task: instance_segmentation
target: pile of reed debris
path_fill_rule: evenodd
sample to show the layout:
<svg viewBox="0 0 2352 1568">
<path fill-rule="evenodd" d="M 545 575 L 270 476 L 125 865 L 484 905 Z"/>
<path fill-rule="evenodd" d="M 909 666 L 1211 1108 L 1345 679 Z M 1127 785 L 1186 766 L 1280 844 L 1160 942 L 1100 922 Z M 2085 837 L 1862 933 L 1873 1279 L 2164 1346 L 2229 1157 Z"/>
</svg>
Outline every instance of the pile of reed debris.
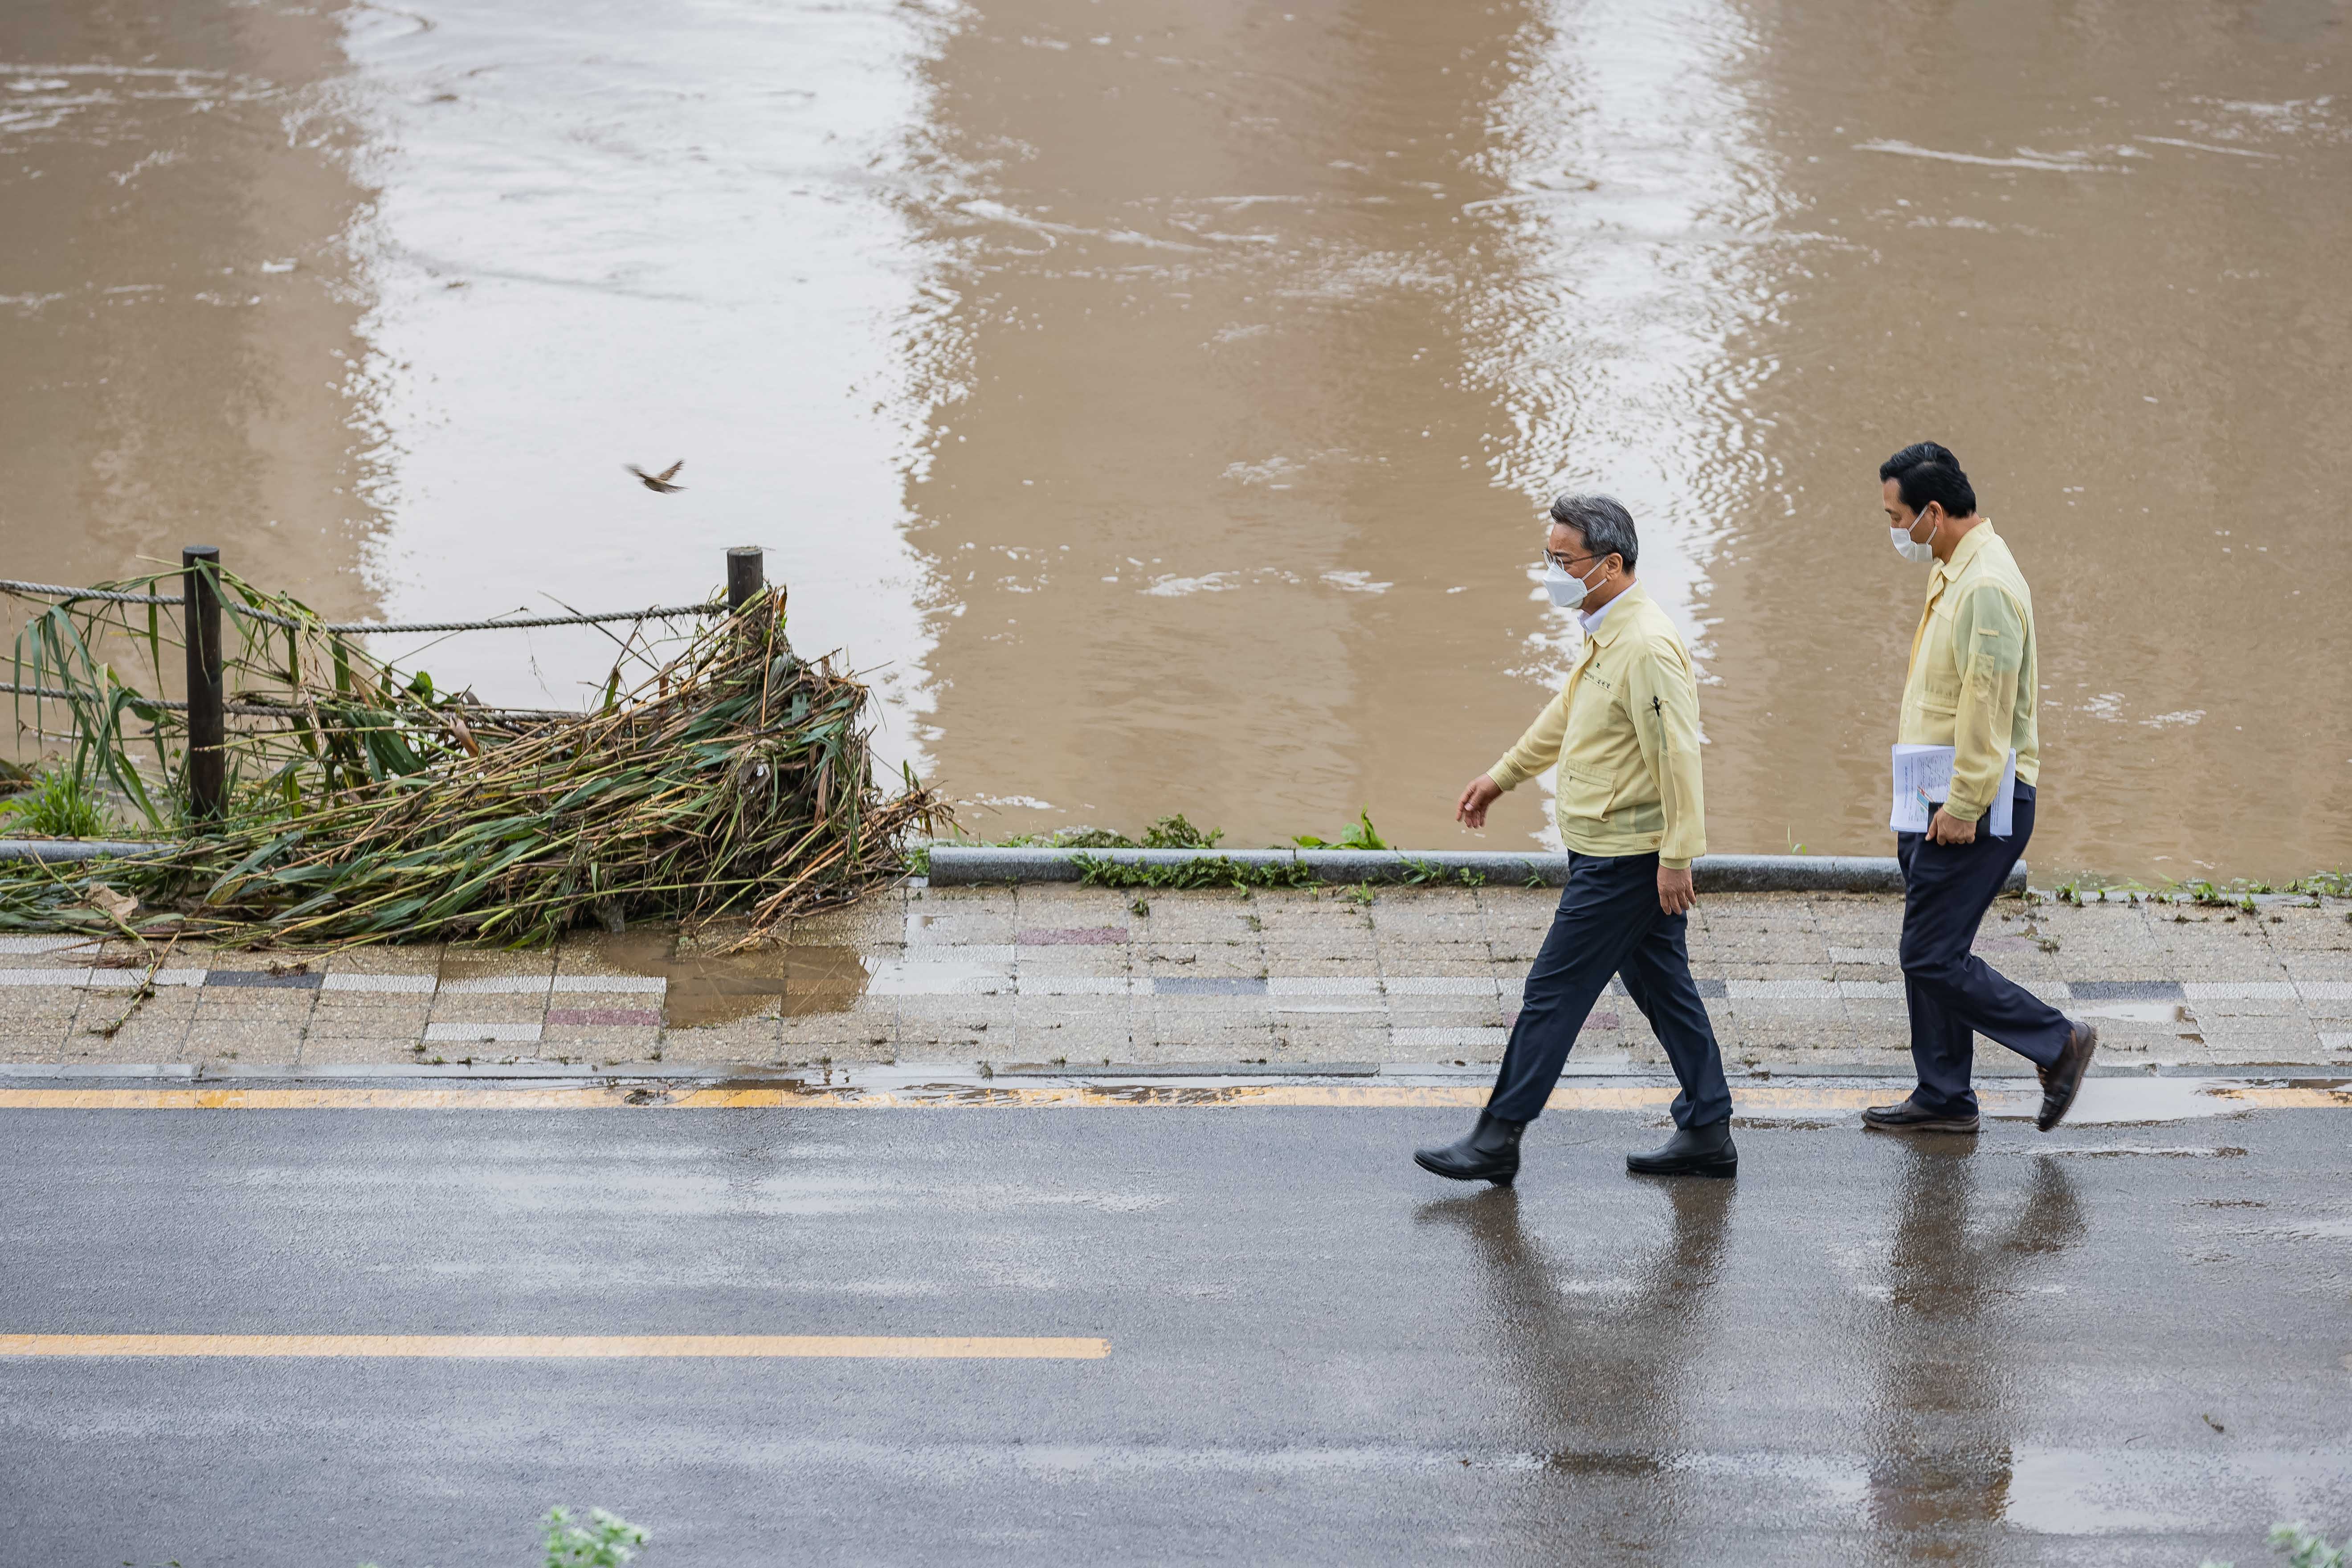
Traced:
<svg viewBox="0 0 2352 1568">
<path fill-rule="evenodd" d="M 497 710 L 375 659 L 297 602 L 221 574 L 235 630 L 227 660 L 229 811 L 217 822 L 185 821 L 185 716 L 160 699 L 174 630 L 154 606 L 77 600 L 38 607 L 17 637 L 14 677 L 21 732 L 72 743 L 72 773 L 107 789 L 159 839 L 152 852 L 82 863 L 0 863 L 0 929 L 290 943 L 457 939 L 518 944 L 543 941 L 576 924 L 730 919 L 746 943 L 776 936 L 790 917 L 847 900 L 901 873 L 903 842 L 946 815 L 909 772 L 888 797 L 876 786 L 868 745 L 868 689 L 825 660 L 803 660 L 785 639 L 783 591 L 766 593 L 665 656 L 630 632 L 595 711 L 583 715 Z M 151 678 L 128 685 L 108 654 L 142 655 Z M 64 708 L 70 729 L 46 729 Z"/>
</svg>

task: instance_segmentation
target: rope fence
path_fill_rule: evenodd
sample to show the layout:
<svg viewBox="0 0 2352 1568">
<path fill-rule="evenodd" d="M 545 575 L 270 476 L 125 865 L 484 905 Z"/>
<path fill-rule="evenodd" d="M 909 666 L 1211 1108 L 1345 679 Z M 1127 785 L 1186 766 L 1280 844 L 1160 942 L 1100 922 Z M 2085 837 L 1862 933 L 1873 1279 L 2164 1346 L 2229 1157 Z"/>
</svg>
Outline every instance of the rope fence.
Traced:
<svg viewBox="0 0 2352 1568">
<path fill-rule="evenodd" d="M 318 717 L 308 709 L 282 704 L 228 701 L 225 689 L 220 616 L 225 614 L 297 631 L 356 636 L 447 633 L 593 625 L 738 614 L 765 592 L 763 551 L 751 546 L 728 550 L 724 600 L 623 611 L 394 624 L 323 622 L 288 616 L 225 597 L 217 547 L 192 544 L 183 549 L 183 594 L 166 595 L 0 579 L 0 593 L 108 603 L 182 606 L 190 700 L 141 699 L 155 707 L 187 714 L 187 773 L 191 815 L 199 821 L 221 816 L 226 802 L 225 720 L 231 715 L 287 719 Z M 583 715 L 542 710 L 494 709 L 461 704 L 448 710 L 457 717 L 528 722 L 578 719 Z M 69 699 L 68 692 L 1 682 L 0 692 L 46 699 Z"/>
<path fill-rule="evenodd" d="M 456 706 L 449 710 L 461 718 L 526 722 L 582 720 L 594 715 L 566 710 L 499 708 L 469 705 Z M 223 711 L 233 716 L 283 718 L 313 717 L 308 708 L 286 704 L 228 701 L 223 704 Z M 58 689 L 0 682 L 0 693 L 71 701 L 76 694 Z M 174 711 L 186 711 L 190 705 L 184 700 L 138 697 L 140 705 Z"/>
<path fill-rule="evenodd" d="M 443 633 L 500 629 L 517 629 L 727 615 L 732 607 L 723 600 L 699 604 L 591 614 L 584 613 L 494 619 L 395 624 L 321 622 L 317 629 L 331 634 L 362 635 Z M 184 606 L 186 596 L 130 593 L 0 579 L 0 592 L 53 596 L 70 602 L 79 600 Z M 224 612 L 282 627 L 300 629 L 306 622 L 224 599 L 220 606 Z"/>
</svg>

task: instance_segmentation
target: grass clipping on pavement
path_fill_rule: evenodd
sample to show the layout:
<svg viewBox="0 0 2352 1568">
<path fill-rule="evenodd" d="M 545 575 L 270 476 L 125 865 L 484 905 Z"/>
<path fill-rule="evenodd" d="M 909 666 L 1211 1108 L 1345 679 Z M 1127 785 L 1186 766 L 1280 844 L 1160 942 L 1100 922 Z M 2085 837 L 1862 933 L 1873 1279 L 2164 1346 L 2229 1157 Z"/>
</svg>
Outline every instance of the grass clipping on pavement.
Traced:
<svg viewBox="0 0 2352 1568">
<path fill-rule="evenodd" d="M 582 716 L 497 710 L 375 660 L 292 599 L 260 593 L 223 573 L 224 597 L 299 623 L 291 627 L 232 615 L 228 660 L 230 815 L 213 825 L 184 822 L 185 716 L 124 684 L 100 655 L 126 638 L 160 676 L 176 637 L 150 609 L 79 602 L 44 606 L 17 638 L 15 684 L 40 691 L 33 728 L 61 701 L 72 713 L 73 774 L 109 782 L 156 829 L 183 835 L 151 853 L 77 864 L 0 863 L 0 929 L 293 943 L 459 939 L 522 945 L 589 922 L 617 930 L 633 919 L 740 920 L 745 944 L 778 935 L 790 917 L 848 900 L 901 872 L 903 840 L 946 815 L 909 772 L 895 796 L 877 789 L 867 746 L 868 689 L 854 679 L 796 656 L 786 640 L 781 588 L 700 631 L 674 657 L 656 664 L 630 634 L 597 711 Z M 624 693 L 620 670 L 634 658 L 652 672 Z"/>
</svg>

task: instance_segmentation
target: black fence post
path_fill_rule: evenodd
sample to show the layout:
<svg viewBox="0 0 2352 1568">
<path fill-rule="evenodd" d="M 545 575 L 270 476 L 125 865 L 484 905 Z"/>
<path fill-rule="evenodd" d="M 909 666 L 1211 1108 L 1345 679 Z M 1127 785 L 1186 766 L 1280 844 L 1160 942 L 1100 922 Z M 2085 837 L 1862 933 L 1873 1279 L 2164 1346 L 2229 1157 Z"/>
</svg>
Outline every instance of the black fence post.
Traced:
<svg viewBox="0 0 2352 1568">
<path fill-rule="evenodd" d="M 731 614 L 740 614 L 746 605 L 764 592 L 763 551 L 758 547 L 732 547 L 727 552 L 728 604 Z"/>
<path fill-rule="evenodd" d="M 184 630 L 188 711 L 186 768 L 191 818 L 198 822 L 216 821 L 226 809 L 224 660 L 221 605 L 218 582 L 219 548 L 194 544 L 184 548 Z"/>
</svg>

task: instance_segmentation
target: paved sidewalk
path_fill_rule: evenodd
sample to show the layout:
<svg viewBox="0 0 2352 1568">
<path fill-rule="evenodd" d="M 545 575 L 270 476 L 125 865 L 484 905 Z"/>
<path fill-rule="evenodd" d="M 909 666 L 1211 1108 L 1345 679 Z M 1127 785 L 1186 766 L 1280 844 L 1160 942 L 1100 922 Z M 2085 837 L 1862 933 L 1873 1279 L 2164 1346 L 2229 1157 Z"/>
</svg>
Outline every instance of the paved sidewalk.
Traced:
<svg viewBox="0 0 2352 1568">
<path fill-rule="evenodd" d="M 178 944 L 156 976 L 156 994 L 130 1008 L 149 961 L 124 945 L 47 937 L 0 937 L 0 1063 L 324 1068 L 463 1061 L 755 1067 L 869 1062 L 1063 1066 L 1336 1062 L 1473 1065 L 1499 1058 L 1525 969 L 1547 928 L 1557 892 L 1517 889 L 1387 889 L 1363 903 L 1345 890 L 1137 894 L 1058 885 L 938 889 L 913 884 L 796 926 L 787 948 L 719 959 L 661 931 L 577 937 L 551 951 L 519 953 L 436 946 L 255 953 Z M 2231 908 L 2001 900 L 1978 951 L 2073 1015 L 2100 1019 L 2106 1062 L 2193 1068 L 2283 1065 L 2352 1068 L 2352 901 L 2268 901 L 2251 913 Z M 1896 944 L 1900 901 L 1882 895 L 1709 896 L 1692 920 L 1693 962 L 1728 1060 L 1764 1070 L 1901 1069 L 1908 1061 Z M 1656 1071 L 1664 1058 L 1636 1009 L 1613 989 L 1590 1022 L 1571 1066 L 1585 1070 Z M 1987 1067 L 2022 1066 L 1993 1047 Z"/>
</svg>

